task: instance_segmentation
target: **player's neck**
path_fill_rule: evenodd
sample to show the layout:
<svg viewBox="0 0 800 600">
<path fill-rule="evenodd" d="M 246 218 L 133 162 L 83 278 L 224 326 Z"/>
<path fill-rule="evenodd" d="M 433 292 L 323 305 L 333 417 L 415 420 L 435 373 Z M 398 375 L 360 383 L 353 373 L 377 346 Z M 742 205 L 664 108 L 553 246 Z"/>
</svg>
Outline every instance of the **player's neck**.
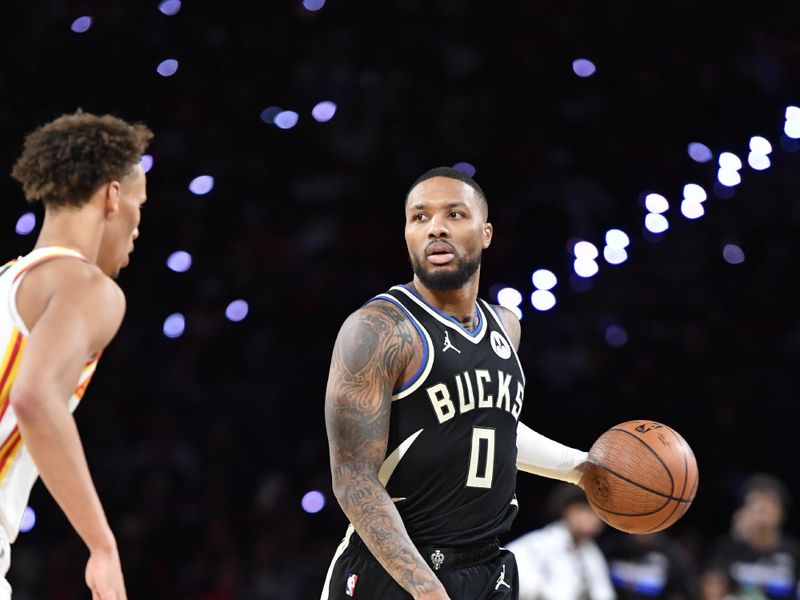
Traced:
<svg viewBox="0 0 800 600">
<path fill-rule="evenodd" d="M 46 210 L 42 228 L 36 243 L 35 248 L 54 246 L 62 246 L 76 250 L 87 260 L 92 263 L 96 263 L 103 232 L 101 217 L 94 214 L 93 210 L 86 208 L 74 209 Z"/>
<path fill-rule="evenodd" d="M 460 322 L 468 329 L 474 329 L 477 323 L 477 317 L 475 308 L 478 292 L 480 268 L 476 272 L 464 286 L 453 290 L 433 290 L 425 286 L 415 275 L 412 284 L 421 297 L 427 302 L 442 312 L 453 317 Z"/>
</svg>

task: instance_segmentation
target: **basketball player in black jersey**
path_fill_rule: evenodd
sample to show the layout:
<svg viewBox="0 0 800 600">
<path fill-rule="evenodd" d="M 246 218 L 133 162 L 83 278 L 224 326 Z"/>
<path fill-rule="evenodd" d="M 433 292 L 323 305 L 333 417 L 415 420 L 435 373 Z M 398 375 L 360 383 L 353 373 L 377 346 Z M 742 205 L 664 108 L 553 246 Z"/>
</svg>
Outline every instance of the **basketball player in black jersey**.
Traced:
<svg viewBox="0 0 800 600">
<path fill-rule="evenodd" d="M 442 600 L 517 599 L 518 593 L 516 565 L 512 554 L 498 545 L 498 536 L 508 531 L 518 509 L 514 491 L 517 469 L 579 484 L 586 453 L 556 443 L 518 422 L 523 403 L 525 379 L 516 351 L 520 337 L 520 324 L 512 312 L 477 299 L 482 251 L 489 247 L 493 234 L 485 195 L 475 181 L 456 169 L 438 168 L 425 173 L 412 185 L 405 202 L 405 235 L 414 274 L 413 281 L 378 295 L 346 320 L 335 343 L 326 395 L 326 415 L 334 493 L 351 524 L 328 570 L 321 600 L 348 598 Z"/>
</svg>

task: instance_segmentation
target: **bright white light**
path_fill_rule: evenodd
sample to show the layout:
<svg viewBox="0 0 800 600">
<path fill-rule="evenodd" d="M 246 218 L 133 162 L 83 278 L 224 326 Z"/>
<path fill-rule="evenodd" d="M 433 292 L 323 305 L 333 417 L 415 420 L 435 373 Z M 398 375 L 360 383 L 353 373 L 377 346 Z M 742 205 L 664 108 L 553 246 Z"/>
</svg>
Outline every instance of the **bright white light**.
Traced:
<svg viewBox="0 0 800 600">
<path fill-rule="evenodd" d="M 181 0 L 163 0 L 159 5 L 159 11 L 166 15 L 171 16 L 175 15 L 180 11 L 181 7 Z"/>
<path fill-rule="evenodd" d="M 245 300 L 239 299 L 231 302 L 227 307 L 225 312 L 226 316 L 230 321 L 239 322 L 245 319 L 249 311 L 249 305 Z"/>
<path fill-rule="evenodd" d="M 742 264 L 745 260 L 745 255 L 742 249 L 738 246 L 734 244 L 726 244 L 723 249 L 723 256 L 724 260 L 730 264 Z"/>
<path fill-rule="evenodd" d="M 324 494 L 315 490 L 309 492 L 304 495 L 301 501 L 301 505 L 304 511 L 308 513 L 313 514 L 320 512 L 324 508 L 326 501 Z"/>
<path fill-rule="evenodd" d="M 15 229 L 16 233 L 20 235 L 27 235 L 31 233 L 36 226 L 36 215 L 32 212 L 26 212 L 18 218 Z"/>
<path fill-rule="evenodd" d="M 514 288 L 508 287 L 501 289 L 497 294 L 497 298 L 498 304 L 507 308 L 518 307 L 522 302 L 522 296 L 520 292 Z"/>
<path fill-rule="evenodd" d="M 326 122 L 331 120 L 335 114 L 338 106 L 333 102 L 329 101 L 322 101 L 315 105 L 312 110 L 312 115 L 315 120 L 319 122 Z"/>
<path fill-rule="evenodd" d="M 140 164 L 144 173 L 148 173 L 152 168 L 154 161 L 152 156 L 148 154 L 143 154 L 140 159 Z"/>
<path fill-rule="evenodd" d="M 653 213 L 660 214 L 668 210 L 669 207 L 669 203 L 665 197 L 659 194 L 651 193 L 645 197 L 645 206 L 649 212 Z"/>
<path fill-rule="evenodd" d="M 599 271 L 599 267 L 595 260 L 587 258 L 576 258 L 573 264 L 574 270 L 577 275 L 584 278 L 592 277 Z"/>
<path fill-rule="evenodd" d="M 180 313 L 173 313 L 166 318 L 163 325 L 163 332 L 166 337 L 171 338 L 178 338 L 184 333 L 185 327 L 185 317 Z"/>
<path fill-rule="evenodd" d="M 729 152 L 723 152 L 719 158 L 719 167 L 722 169 L 739 171 L 742 167 L 742 162 L 740 158 L 734 154 Z"/>
<path fill-rule="evenodd" d="M 758 154 L 751 152 L 748 156 L 748 163 L 751 168 L 758 171 L 762 171 L 765 170 L 771 166 L 771 162 L 768 156 L 763 154 Z"/>
<path fill-rule="evenodd" d="M 71 30 L 76 33 L 83 33 L 87 31 L 91 27 L 93 20 L 91 16 L 83 16 L 74 20 L 71 26 Z"/>
<path fill-rule="evenodd" d="M 177 72 L 179 66 L 179 62 L 174 59 L 166 59 L 157 65 L 157 70 L 158 74 L 164 77 L 169 77 L 173 75 Z"/>
<path fill-rule="evenodd" d="M 800 107 L 789 105 L 791 106 L 787 106 L 785 113 L 785 117 L 787 121 L 800 120 Z"/>
<path fill-rule="evenodd" d="M 645 227 L 651 232 L 657 234 L 665 232 L 669 227 L 668 221 L 662 214 L 649 213 L 645 218 Z"/>
<path fill-rule="evenodd" d="M 685 185 L 683 191 L 683 195 L 686 200 L 690 200 L 696 202 L 704 202 L 707 198 L 707 194 L 705 190 L 697 184 L 691 183 Z"/>
<path fill-rule="evenodd" d="M 589 77 L 596 72 L 596 67 L 593 62 L 587 59 L 575 59 L 572 64 L 573 72 L 580 77 L 584 78 Z"/>
<path fill-rule="evenodd" d="M 626 261 L 629 255 L 624 248 L 612 246 L 605 246 L 603 253 L 604 258 L 609 264 L 618 265 Z"/>
<path fill-rule="evenodd" d="M 687 151 L 690 157 L 695 161 L 701 163 L 708 162 L 713 159 L 713 154 L 709 148 L 700 142 L 693 142 L 688 145 Z"/>
<path fill-rule="evenodd" d="M 299 114 L 293 111 L 286 110 L 279 113 L 274 117 L 274 123 L 278 128 L 286 130 L 293 128 L 297 123 L 299 119 Z"/>
<path fill-rule="evenodd" d="M 20 532 L 26 533 L 30 531 L 35 526 L 36 522 L 36 514 L 33 508 L 28 505 L 24 510 L 22 520 L 20 526 Z"/>
<path fill-rule="evenodd" d="M 553 308 L 556 303 L 556 299 L 552 292 L 545 290 L 535 290 L 531 296 L 531 303 L 534 308 L 539 311 L 547 311 Z"/>
<path fill-rule="evenodd" d="M 751 152 L 756 154 L 769 155 L 772 151 L 772 146 L 769 141 L 765 138 L 760 136 L 753 136 L 750 140 L 749 147 Z"/>
<path fill-rule="evenodd" d="M 180 250 L 172 253 L 167 260 L 167 265 L 169 269 L 175 272 L 184 272 L 188 271 L 192 263 L 192 257 L 188 252 Z"/>
<path fill-rule="evenodd" d="M 593 260 L 598 257 L 598 250 L 595 245 L 587 241 L 581 241 L 574 244 L 573 253 L 576 259 L 586 259 Z"/>
<path fill-rule="evenodd" d="M 532 283 L 536 289 L 545 290 L 551 290 L 557 283 L 557 278 L 554 273 L 546 269 L 537 269 L 532 275 Z"/>
<path fill-rule="evenodd" d="M 784 131 L 787 137 L 794 139 L 800 139 L 800 119 L 794 119 L 786 122 L 785 124 Z"/>
<path fill-rule="evenodd" d="M 623 249 L 629 245 L 630 241 L 629 236 L 624 231 L 617 229 L 611 229 L 606 232 L 605 239 L 607 246 Z"/>
<path fill-rule="evenodd" d="M 687 219 L 696 219 L 702 217 L 705 211 L 704 212 L 703 203 L 688 199 L 684 199 L 681 204 L 681 212 Z"/>
<path fill-rule="evenodd" d="M 307 10 L 312 11 L 317 11 L 321 9 L 325 4 L 326 0 L 303 0 L 303 5 Z"/>
<path fill-rule="evenodd" d="M 720 168 L 717 177 L 719 182 L 723 185 L 727 187 L 732 187 L 738 185 L 741 181 L 741 177 L 737 170 L 728 169 Z"/>
<path fill-rule="evenodd" d="M 204 195 L 210 192 L 214 186 L 214 177 L 209 175 L 201 175 L 192 180 L 189 185 L 189 190 L 196 195 Z"/>
</svg>

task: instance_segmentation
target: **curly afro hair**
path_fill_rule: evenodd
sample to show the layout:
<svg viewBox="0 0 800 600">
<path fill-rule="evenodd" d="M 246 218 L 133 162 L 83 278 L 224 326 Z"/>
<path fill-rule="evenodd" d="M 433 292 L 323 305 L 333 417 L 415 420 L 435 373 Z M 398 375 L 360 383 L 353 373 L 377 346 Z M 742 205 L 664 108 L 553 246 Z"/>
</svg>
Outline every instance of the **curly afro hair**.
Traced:
<svg viewBox="0 0 800 600">
<path fill-rule="evenodd" d="M 111 115 L 98 116 L 79 110 L 75 113 L 64 115 L 38 128 L 26 137 L 23 150 L 12 170 L 11 175 L 21 183 L 26 199 L 30 202 L 42 201 L 47 207 L 82 207 L 97 189 L 104 184 L 124 178 L 138 163 L 153 135 L 145 125 L 129 123 Z"/>
</svg>

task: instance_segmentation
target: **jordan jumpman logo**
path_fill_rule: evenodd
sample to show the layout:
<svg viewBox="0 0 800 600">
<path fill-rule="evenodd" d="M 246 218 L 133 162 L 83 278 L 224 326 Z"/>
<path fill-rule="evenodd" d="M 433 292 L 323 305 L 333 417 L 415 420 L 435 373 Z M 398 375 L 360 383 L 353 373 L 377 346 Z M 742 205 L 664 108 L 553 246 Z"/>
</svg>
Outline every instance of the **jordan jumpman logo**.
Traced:
<svg viewBox="0 0 800 600">
<path fill-rule="evenodd" d="M 443 351 L 444 352 L 450 349 L 454 350 L 458 353 L 460 354 L 461 353 L 459 349 L 454 346 L 451 342 L 449 338 L 449 332 L 445 330 L 445 337 Z"/>
<path fill-rule="evenodd" d="M 502 584 L 511 590 L 511 586 L 506 582 L 505 581 L 505 576 L 506 566 L 507 565 L 503 564 L 501 573 L 496 583 L 495 590 L 499 589 Z"/>
</svg>

